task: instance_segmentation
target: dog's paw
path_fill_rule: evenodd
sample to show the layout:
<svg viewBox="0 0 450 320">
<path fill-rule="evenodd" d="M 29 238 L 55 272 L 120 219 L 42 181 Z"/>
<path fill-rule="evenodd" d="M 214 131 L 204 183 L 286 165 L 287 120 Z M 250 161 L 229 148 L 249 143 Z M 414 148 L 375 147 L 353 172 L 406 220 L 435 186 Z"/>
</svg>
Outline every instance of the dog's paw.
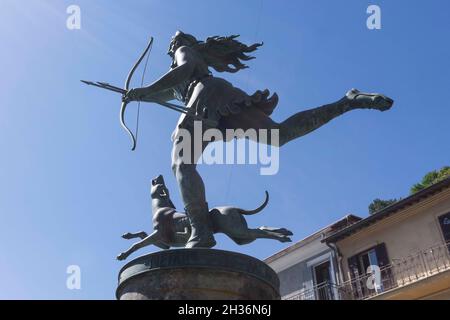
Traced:
<svg viewBox="0 0 450 320">
<path fill-rule="evenodd" d="M 282 227 L 279 231 L 280 233 L 286 236 L 292 236 L 293 234 L 290 230 L 283 228 Z"/>
<path fill-rule="evenodd" d="M 116 259 L 120 261 L 121 261 L 126 259 L 127 257 L 128 256 L 124 253 L 119 254 L 116 258 Z"/>
<path fill-rule="evenodd" d="M 133 238 L 132 234 L 129 232 L 126 233 L 121 236 L 123 239 L 127 239 L 128 240 Z"/>
<path fill-rule="evenodd" d="M 292 242 L 291 238 L 287 236 L 283 236 L 285 237 L 280 238 L 280 242 L 284 243 L 287 242 Z"/>
</svg>

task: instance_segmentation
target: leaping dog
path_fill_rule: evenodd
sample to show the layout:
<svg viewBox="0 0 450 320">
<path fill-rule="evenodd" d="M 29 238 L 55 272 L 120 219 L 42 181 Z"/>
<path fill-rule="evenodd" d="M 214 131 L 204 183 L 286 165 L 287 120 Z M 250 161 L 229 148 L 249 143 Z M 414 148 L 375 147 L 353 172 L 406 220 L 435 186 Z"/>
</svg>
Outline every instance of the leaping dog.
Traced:
<svg viewBox="0 0 450 320">
<path fill-rule="evenodd" d="M 127 233 L 121 236 L 125 239 L 139 238 L 142 240 L 132 245 L 128 250 L 116 256 L 118 260 L 124 260 L 133 252 L 146 246 L 154 245 L 163 249 L 168 249 L 171 247 L 184 247 L 190 237 L 191 231 L 190 223 L 186 214 L 181 212 L 177 212 L 169 196 L 169 191 L 166 186 L 162 175 L 152 180 L 151 194 L 152 202 L 153 224 L 154 231 L 149 235 L 144 231 L 133 233 Z M 230 206 L 212 208 L 209 213 L 210 221 L 214 233 L 224 233 L 236 243 L 240 245 L 248 244 L 259 238 L 273 239 L 282 242 L 291 242 L 290 237 L 292 232 L 284 228 L 261 227 L 254 229 L 249 228 L 244 216 L 256 214 L 264 209 L 268 203 L 269 199 L 268 193 L 266 190 L 266 198 L 262 205 L 253 210 L 246 210 Z"/>
</svg>

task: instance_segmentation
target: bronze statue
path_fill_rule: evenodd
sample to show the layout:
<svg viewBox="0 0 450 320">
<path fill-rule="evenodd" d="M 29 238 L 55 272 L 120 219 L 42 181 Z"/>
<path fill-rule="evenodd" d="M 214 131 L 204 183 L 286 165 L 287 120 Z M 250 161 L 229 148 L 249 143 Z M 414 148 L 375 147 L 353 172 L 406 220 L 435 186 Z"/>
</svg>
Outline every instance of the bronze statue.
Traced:
<svg viewBox="0 0 450 320">
<path fill-rule="evenodd" d="M 202 142 L 202 148 L 198 153 L 193 146 L 190 158 L 177 152 L 179 144 L 183 142 L 179 130 L 188 130 L 194 139 L 203 139 L 195 136 L 193 128 L 194 120 L 201 120 L 204 131 L 209 128 L 216 128 L 223 132 L 227 129 L 256 129 L 279 130 L 279 141 L 261 141 L 260 136 L 256 137 L 256 141 L 271 145 L 280 146 L 311 132 L 337 117 L 349 111 L 357 109 L 375 109 L 381 111 L 389 110 L 393 104 L 393 100 L 381 94 L 365 93 L 352 89 L 342 98 L 335 102 L 312 109 L 299 112 L 282 122 L 276 122 L 270 117 L 278 102 L 278 96 L 274 93 L 271 97 L 268 90 L 258 91 L 250 95 L 225 80 L 213 75 L 210 68 L 218 72 L 234 73 L 248 67 L 242 63 L 254 58 L 248 55 L 262 45 L 258 43 L 248 46 L 238 41 L 236 36 L 222 37 L 216 36 L 200 41 L 191 35 L 177 31 L 170 44 L 168 53 L 172 59 L 170 70 L 158 80 L 148 86 L 128 90 L 129 80 L 137 66 L 147 52 L 142 55 L 128 77 L 125 90 L 103 83 L 84 82 L 121 93 L 123 97 L 123 104 L 121 110 L 121 123 L 131 136 L 134 150 L 135 138 L 124 122 L 123 117 L 127 103 L 131 101 L 155 102 L 183 113 L 180 118 L 172 136 L 173 143 L 172 166 L 181 194 L 190 226 L 190 234 L 186 244 L 187 248 L 201 247 L 210 248 L 216 244 L 209 221 L 209 213 L 204 184 L 196 168 L 196 163 L 209 142 Z M 180 100 L 185 106 L 174 105 L 170 100 Z"/>
<path fill-rule="evenodd" d="M 313 131 L 339 115 L 354 109 L 376 109 L 382 111 L 388 110 L 394 102 L 383 95 L 362 93 L 355 89 L 351 90 L 339 101 L 317 108 L 300 112 L 280 123 L 273 121 L 270 116 L 279 101 L 276 93 L 269 97 L 269 91 L 257 91 L 253 95 L 249 95 L 225 80 L 212 75 L 209 68 L 212 68 L 218 72 L 237 72 L 247 67 L 241 62 L 252 59 L 246 54 L 256 50 L 261 44 L 246 45 L 236 40 L 237 36 L 225 37 L 211 37 L 199 42 L 194 36 L 178 31 L 172 39 L 168 53 L 173 58 L 170 71 L 149 86 L 130 90 L 125 97 L 125 101 L 142 100 L 159 100 L 168 101 L 176 99 L 181 101 L 198 116 L 218 122 L 217 128 L 221 130 L 230 129 L 278 129 L 280 138 L 279 146 Z M 208 207 L 205 197 L 204 184 L 196 169 L 196 161 L 201 155 L 192 150 L 192 160 L 187 163 L 175 153 L 173 154 L 172 167 L 179 185 L 186 212 L 190 220 L 192 231 L 186 247 L 213 247 L 215 243 L 212 230 L 207 224 Z M 174 147 L 180 142 L 177 132 L 180 128 L 191 130 L 193 120 L 182 114 L 173 135 Z M 208 144 L 204 143 L 203 151 Z M 203 124 L 207 129 L 209 124 Z"/>
<path fill-rule="evenodd" d="M 133 252 L 146 246 L 153 245 L 163 249 L 168 249 L 172 247 L 185 247 L 191 235 L 192 229 L 188 218 L 185 213 L 177 212 L 170 198 L 169 191 L 166 186 L 163 178 L 161 175 L 152 180 L 151 194 L 153 219 L 152 218 L 154 231 L 149 235 L 143 231 L 132 233 L 127 233 L 122 236 L 125 239 L 139 238 L 142 240 L 132 245 L 129 249 L 117 256 L 117 260 L 124 260 Z M 253 210 L 248 210 L 232 207 L 219 207 L 211 209 L 208 214 L 207 221 L 214 233 L 222 233 L 226 235 L 236 243 L 240 245 L 248 244 L 259 238 L 273 239 L 282 242 L 291 242 L 290 237 L 292 232 L 284 228 L 261 227 L 253 229 L 248 227 L 246 220 L 244 216 L 258 213 L 265 208 L 269 200 L 267 190 L 266 192 L 266 198 L 262 205 Z"/>
</svg>

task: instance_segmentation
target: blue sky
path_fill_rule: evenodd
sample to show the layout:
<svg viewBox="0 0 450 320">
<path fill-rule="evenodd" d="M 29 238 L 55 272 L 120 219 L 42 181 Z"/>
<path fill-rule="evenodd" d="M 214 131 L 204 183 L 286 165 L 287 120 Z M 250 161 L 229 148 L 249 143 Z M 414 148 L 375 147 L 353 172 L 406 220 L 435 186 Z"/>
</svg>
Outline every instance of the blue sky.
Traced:
<svg viewBox="0 0 450 320">
<path fill-rule="evenodd" d="M 449 134 L 450 105 L 446 98 L 449 86 L 450 60 L 448 1 L 332 1 L 221 1 L 133 1 L 79 0 L 73 1 L 3 0 L 0 15 L 0 69 L 2 73 L 0 89 L 0 169 L 0 248 L 0 298 L 113 299 L 118 271 L 123 264 L 116 261 L 115 256 L 131 244 L 119 237 L 125 232 L 151 228 L 149 185 L 152 177 L 163 173 L 177 207 L 183 208 L 170 168 L 170 136 L 177 119 L 177 114 L 152 104 L 141 105 L 139 141 L 136 152 L 131 152 L 129 139 L 118 123 L 120 96 L 82 85 L 78 79 L 99 80 L 122 86 L 129 70 L 151 35 L 155 40 L 146 75 L 147 84 L 169 69 L 170 60 L 166 53 L 170 38 L 178 28 L 201 39 L 213 35 L 240 34 L 243 43 L 265 41 L 248 69 L 233 75 L 221 75 L 248 92 L 266 88 L 279 93 L 280 103 L 272 117 L 279 122 L 299 110 L 315 107 L 339 99 L 349 88 L 385 93 L 396 100 L 391 112 L 355 111 L 335 120 L 326 126 L 280 149 L 280 172 L 274 176 L 259 176 L 259 166 L 220 165 L 199 167 L 206 183 L 208 203 L 212 206 L 230 204 L 246 208 L 253 208 L 262 201 L 264 190 L 271 192 L 270 204 L 263 213 L 247 218 L 250 226 L 281 226 L 293 230 L 295 242 L 349 213 L 367 217 L 367 206 L 374 199 L 407 196 L 409 187 L 429 171 L 450 163 Z M 281 243 L 264 239 L 240 248 L 222 235 L 217 248 L 237 251 L 263 259 L 286 246 Z M 382 30 L 368 30 L 366 8 L 371 4 L 380 5 L 382 12 Z M 66 267 L 73 264 L 81 266 L 81 290 L 67 290 L 66 285 Z M 73 3 L 81 7 L 81 30 L 68 30 L 66 8 Z M 133 102 L 127 109 L 127 121 L 133 129 L 137 107 Z M 132 86 L 139 86 L 142 69 L 138 69 Z M 156 250 L 148 247 L 136 255 Z"/>
</svg>

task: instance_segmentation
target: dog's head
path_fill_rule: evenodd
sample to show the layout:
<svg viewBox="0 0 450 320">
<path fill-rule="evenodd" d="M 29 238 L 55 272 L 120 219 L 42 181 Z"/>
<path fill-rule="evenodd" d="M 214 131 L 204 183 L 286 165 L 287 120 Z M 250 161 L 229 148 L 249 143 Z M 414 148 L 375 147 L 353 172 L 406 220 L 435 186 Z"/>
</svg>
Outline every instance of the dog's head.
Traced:
<svg viewBox="0 0 450 320">
<path fill-rule="evenodd" d="M 165 184 L 164 179 L 162 175 L 158 176 L 152 180 L 151 193 L 151 198 L 154 199 L 162 201 L 164 206 L 171 207 L 175 208 L 170 198 L 169 190 L 168 189 Z"/>
<path fill-rule="evenodd" d="M 159 175 L 159 176 L 152 180 L 151 195 L 152 199 L 162 199 L 169 198 L 169 192 L 165 184 L 164 179 L 162 175 Z"/>
</svg>

